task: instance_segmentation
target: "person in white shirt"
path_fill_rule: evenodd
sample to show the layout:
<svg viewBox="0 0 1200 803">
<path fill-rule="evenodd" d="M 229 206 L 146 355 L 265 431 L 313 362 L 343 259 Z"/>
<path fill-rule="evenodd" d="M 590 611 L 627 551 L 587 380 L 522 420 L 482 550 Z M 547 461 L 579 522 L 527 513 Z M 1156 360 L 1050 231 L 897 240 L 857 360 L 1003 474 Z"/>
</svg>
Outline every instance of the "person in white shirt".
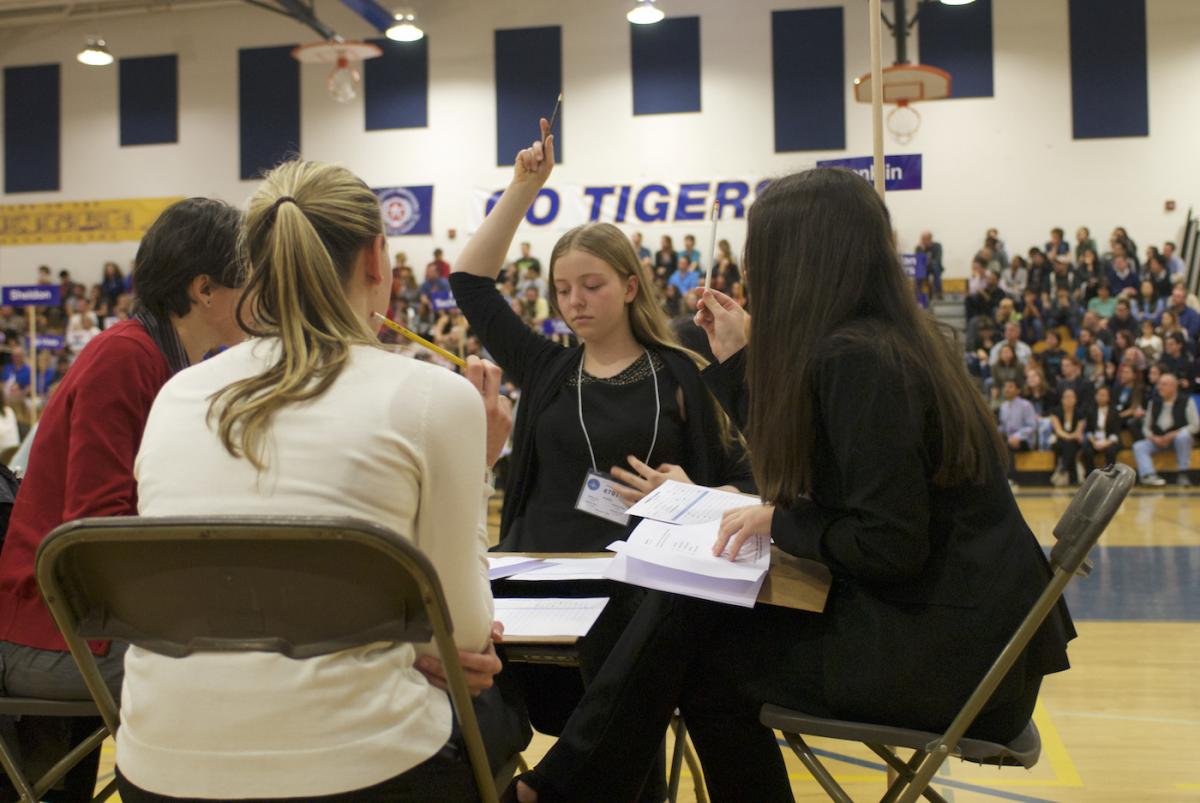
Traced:
<svg viewBox="0 0 1200 803">
<path fill-rule="evenodd" d="M 1018 361 L 1024 364 L 1028 364 L 1032 355 L 1032 351 L 1029 345 L 1020 340 L 1020 324 L 1011 321 L 1004 324 L 1004 339 L 995 344 L 989 352 L 989 365 L 994 367 L 999 360 L 1001 348 L 1005 345 L 1009 345 L 1013 349 Z"/>
<path fill-rule="evenodd" d="M 473 358 L 465 379 L 438 367 L 382 350 L 371 315 L 385 311 L 390 300 L 390 263 L 377 199 L 366 184 L 342 167 L 293 160 L 273 169 L 251 200 L 242 233 L 250 273 L 238 315 L 251 339 L 174 376 L 162 389 L 150 413 L 135 466 L 141 515 L 282 514 L 356 517 L 379 523 L 413 541 L 438 571 L 471 689 L 496 721 L 492 730 L 480 715 L 489 749 L 503 759 L 526 746 L 529 726 L 491 684 L 501 668 L 493 643 L 498 637 L 487 570 L 486 500 L 493 491 L 485 478 L 510 429 L 511 411 L 498 399 L 499 369 Z M 120 794 L 127 803 L 180 799 L 289 799 L 336 801 L 477 799 L 473 776 L 456 737 L 441 664 L 432 645 L 377 643 L 300 661 L 271 652 L 197 653 L 180 660 L 132 646 L 127 654 L 117 751 Z"/>
</svg>

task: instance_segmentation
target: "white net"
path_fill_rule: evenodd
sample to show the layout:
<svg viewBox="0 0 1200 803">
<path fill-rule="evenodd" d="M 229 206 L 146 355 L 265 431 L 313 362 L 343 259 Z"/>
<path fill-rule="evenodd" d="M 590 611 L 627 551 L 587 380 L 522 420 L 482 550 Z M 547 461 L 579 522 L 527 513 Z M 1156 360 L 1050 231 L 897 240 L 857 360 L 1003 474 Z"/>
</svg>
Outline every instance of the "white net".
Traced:
<svg viewBox="0 0 1200 803">
<path fill-rule="evenodd" d="M 921 116 L 912 105 L 899 105 L 890 111 L 886 118 L 886 125 L 896 142 L 902 145 L 909 144 L 921 126 Z"/>
</svg>

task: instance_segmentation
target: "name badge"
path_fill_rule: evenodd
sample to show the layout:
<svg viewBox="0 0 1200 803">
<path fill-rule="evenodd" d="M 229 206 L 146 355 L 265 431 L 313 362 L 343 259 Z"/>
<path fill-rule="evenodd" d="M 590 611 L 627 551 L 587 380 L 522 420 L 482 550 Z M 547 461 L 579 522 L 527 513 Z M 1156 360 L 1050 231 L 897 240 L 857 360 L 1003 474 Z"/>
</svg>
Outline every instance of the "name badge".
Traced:
<svg viewBox="0 0 1200 803">
<path fill-rule="evenodd" d="M 590 514 L 621 525 L 627 525 L 629 517 L 626 513 L 629 506 L 617 491 L 618 483 L 609 475 L 590 470 L 586 476 L 575 506 L 577 510 Z"/>
</svg>

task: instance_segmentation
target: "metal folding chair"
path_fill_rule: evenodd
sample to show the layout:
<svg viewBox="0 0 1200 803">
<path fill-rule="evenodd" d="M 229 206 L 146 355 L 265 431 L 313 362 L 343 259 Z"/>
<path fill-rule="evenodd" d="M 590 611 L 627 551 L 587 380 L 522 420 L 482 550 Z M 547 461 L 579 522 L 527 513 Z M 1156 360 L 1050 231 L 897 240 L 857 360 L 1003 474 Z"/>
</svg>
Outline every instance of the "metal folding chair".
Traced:
<svg viewBox="0 0 1200 803">
<path fill-rule="evenodd" d="M 19 796 L 20 803 L 36 803 L 72 769 L 89 754 L 98 749 L 108 734 L 107 728 L 102 726 L 73 748 L 38 779 L 29 778 L 20 766 L 15 748 L 4 739 L 4 735 L 0 731 L 0 766 Z M 93 701 L 63 701 L 29 698 L 0 697 L 0 717 L 36 716 L 41 717 L 100 717 L 98 709 Z M 116 790 L 115 779 L 105 786 L 92 800 L 97 803 L 110 797 Z"/>
<path fill-rule="evenodd" d="M 1120 463 L 1092 473 L 1074 498 L 1053 532 L 1058 540 L 1050 555 L 1053 578 L 944 734 L 817 717 L 773 705 L 764 705 L 760 713 L 761 724 L 783 732 L 790 746 L 833 801 L 852 803 L 850 798 L 803 739 L 801 735 L 861 742 L 882 758 L 896 774 L 880 803 L 912 803 L 922 796 L 935 803 L 946 802 L 929 784 L 948 755 L 980 764 L 1034 767 L 1040 755 L 1040 737 L 1032 720 L 1011 744 L 1001 744 L 963 737 L 1056 603 L 1075 574 L 1086 576 L 1092 568 L 1087 556 L 1125 499 L 1136 478 L 1134 470 Z M 894 752 L 897 747 L 915 750 L 907 763 Z"/>
<path fill-rule="evenodd" d="M 300 660 L 376 642 L 434 642 L 445 667 L 450 694 L 482 801 L 494 803 L 498 795 L 453 637 L 452 622 L 436 572 L 426 557 L 405 539 L 383 527 L 354 518 L 230 517 L 117 517 L 86 519 L 62 525 L 45 538 L 37 553 L 36 570 L 40 588 L 111 734 L 118 730 L 118 709 L 84 640 L 120 639 L 165 656 L 182 657 L 198 651 L 269 651 Z"/>
</svg>

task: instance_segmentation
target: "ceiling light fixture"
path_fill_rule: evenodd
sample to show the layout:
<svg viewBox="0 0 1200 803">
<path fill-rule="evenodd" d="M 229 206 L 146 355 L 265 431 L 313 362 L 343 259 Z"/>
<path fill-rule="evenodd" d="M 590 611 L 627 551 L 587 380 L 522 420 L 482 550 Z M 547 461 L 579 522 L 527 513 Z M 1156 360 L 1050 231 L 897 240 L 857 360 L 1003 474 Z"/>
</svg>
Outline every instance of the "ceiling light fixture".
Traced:
<svg viewBox="0 0 1200 803">
<path fill-rule="evenodd" d="M 114 58 L 108 49 L 104 40 L 96 36 L 88 36 L 86 46 L 77 54 L 76 58 L 80 63 L 90 66 L 107 66 L 113 64 Z"/>
<path fill-rule="evenodd" d="M 940 0 L 941 3 L 945 5 L 956 6 L 967 5 L 972 3 L 976 0 Z"/>
<path fill-rule="evenodd" d="M 657 23 L 665 17 L 665 13 L 654 5 L 654 0 L 639 0 L 634 8 L 629 11 L 626 16 L 629 22 L 641 25 Z"/>
<path fill-rule="evenodd" d="M 397 9 L 394 15 L 394 24 L 386 30 L 385 35 L 390 39 L 401 42 L 413 42 L 424 38 L 424 31 L 416 25 L 416 16 L 414 11 L 410 8 Z"/>
</svg>

